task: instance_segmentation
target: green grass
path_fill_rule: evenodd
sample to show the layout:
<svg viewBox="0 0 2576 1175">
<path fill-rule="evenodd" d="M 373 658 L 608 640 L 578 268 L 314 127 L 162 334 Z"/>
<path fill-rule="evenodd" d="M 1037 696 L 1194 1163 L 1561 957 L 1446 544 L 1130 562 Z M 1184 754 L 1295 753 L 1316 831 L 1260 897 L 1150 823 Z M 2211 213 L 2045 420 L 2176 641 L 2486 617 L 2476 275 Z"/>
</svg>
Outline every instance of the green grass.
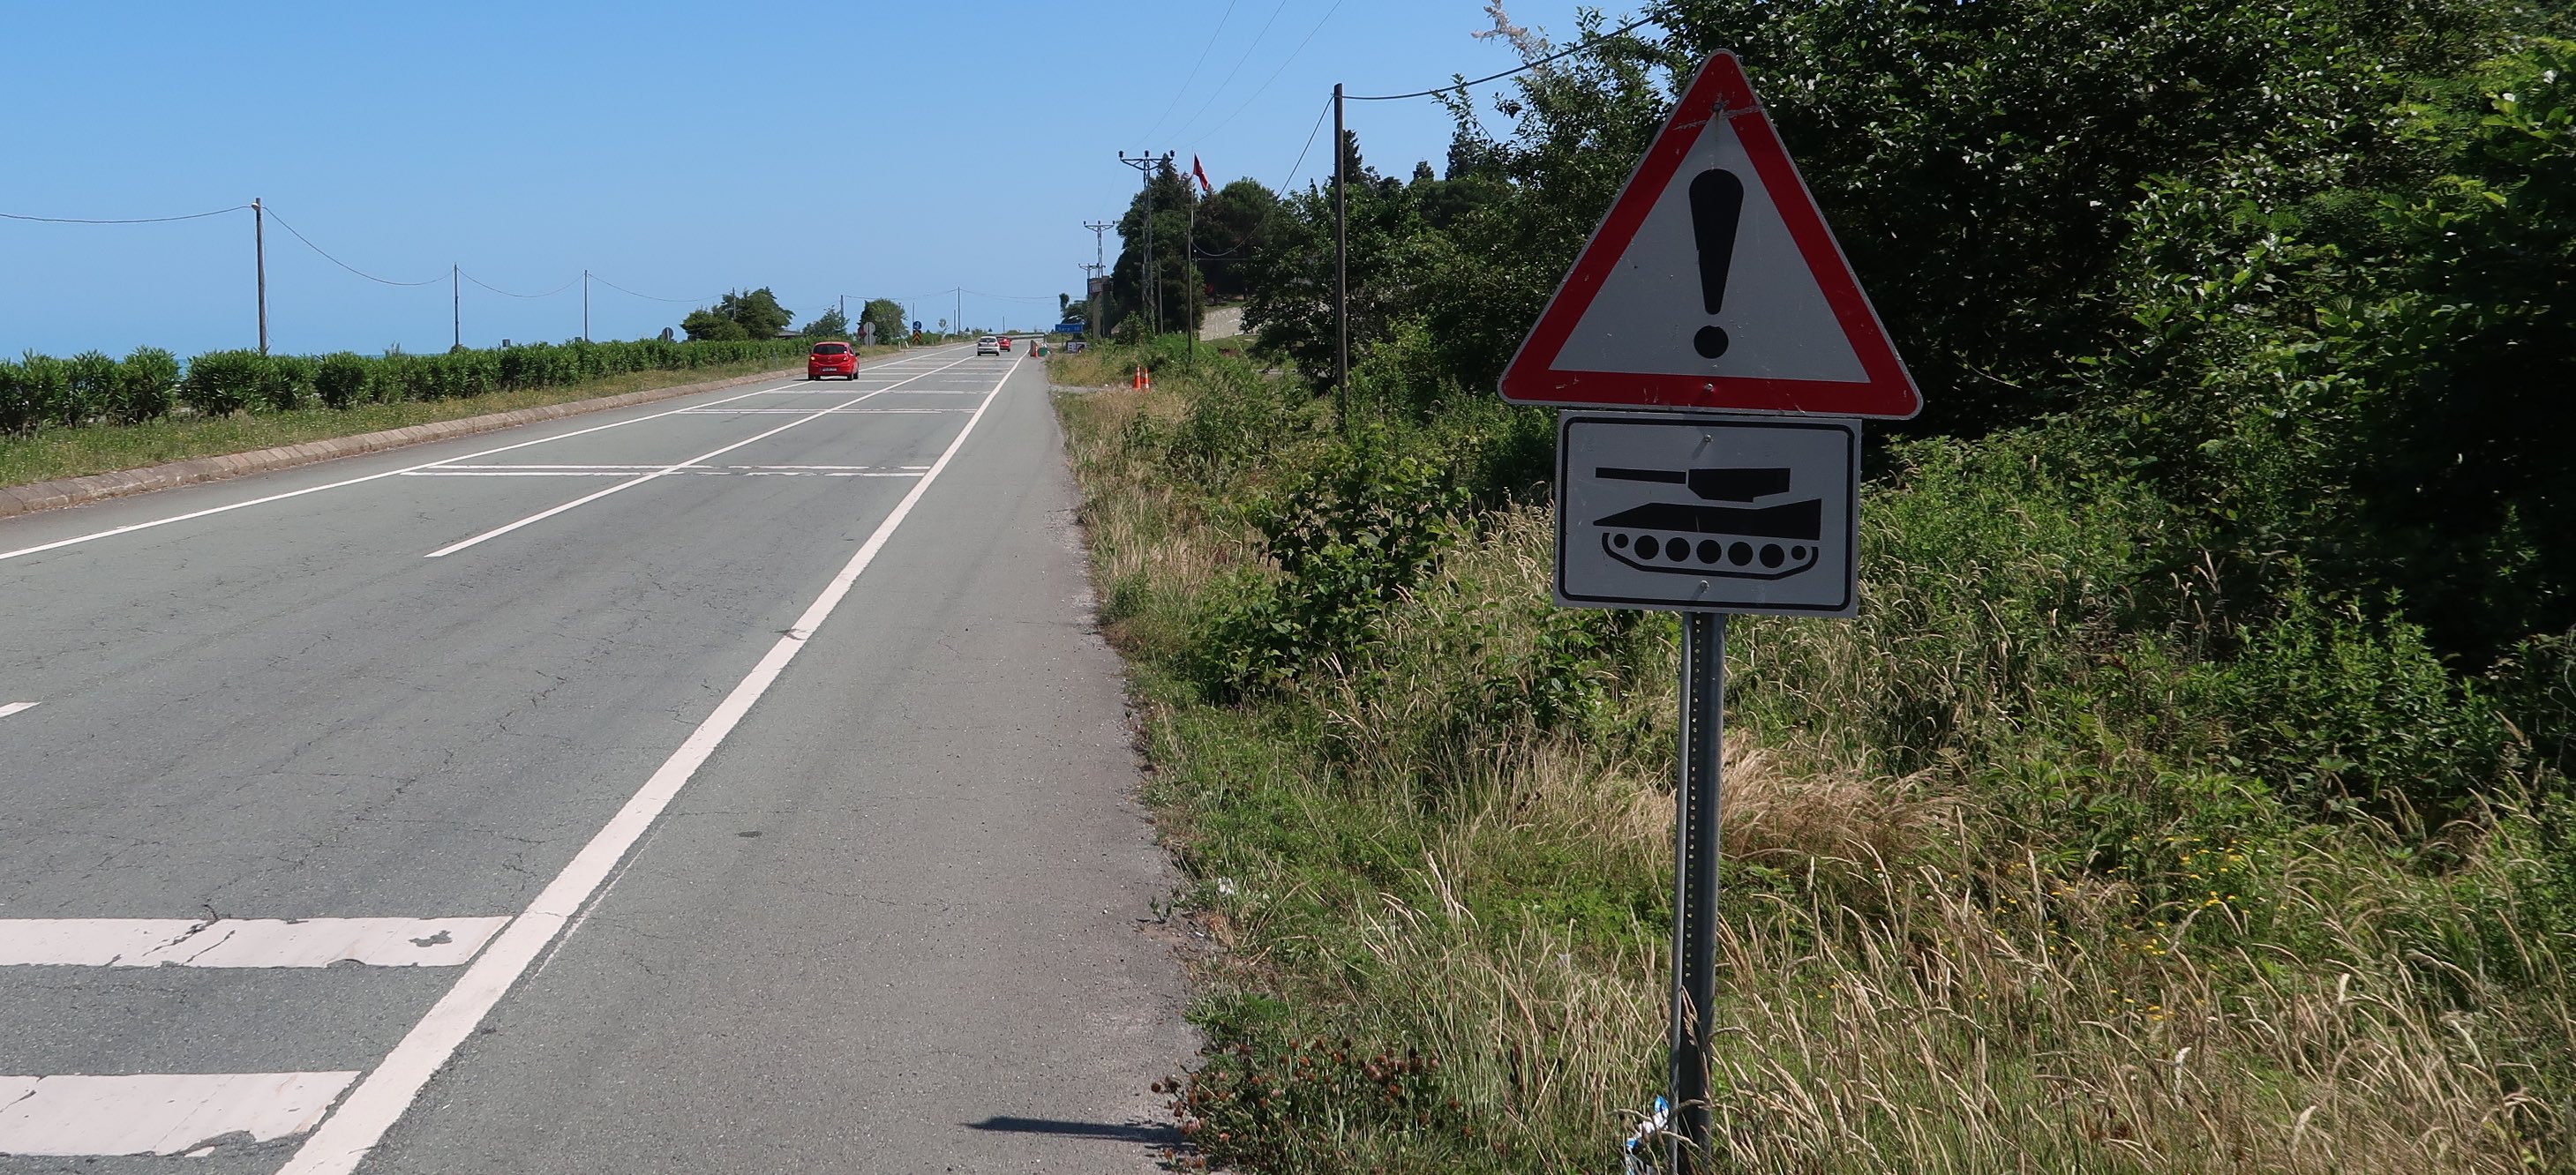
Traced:
<svg viewBox="0 0 2576 1175">
<path fill-rule="evenodd" d="M 2052 474 L 2039 437 L 1903 449 L 1868 495 L 1860 620 L 1739 620 L 1732 631 L 1719 1040 L 1713 1075 L 1717 1170 L 1777 1172 L 2491 1172 L 2575 1169 L 2576 1021 L 2567 1008 L 2571 871 L 2544 777 L 2497 749 L 2493 714 L 2432 670 L 2414 634 L 2314 606 L 2244 632 L 2213 627 L 2206 585 L 2156 580 L 2139 554 L 2167 518 L 2126 483 Z M 1127 656 L 1150 765 L 1147 799 L 1192 879 L 1181 906 L 1223 949 L 1198 974 L 1209 1056 L 1166 1086 L 1206 1160 L 1254 1172 L 1604 1171 L 1662 1080 L 1671 840 L 1673 626 L 1668 618 L 1551 607 L 1547 509 L 1478 486 L 1457 534 L 1419 574 L 1368 561 L 1387 516 L 1343 470 L 1422 458 L 1473 482 L 1518 435 L 1514 418 L 1460 405 L 1463 426 L 1363 420 L 1346 442 L 1304 392 L 1205 358 L 1195 376 L 1165 363 L 1154 388 L 1061 396 L 1107 633 Z M 1404 579 L 1384 606 L 1319 613 L 1301 578 L 1345 582 L 1355 569 Z M 1139 359 L 1104 346 L 1057 383 L 1096 385 Z M 1287 668 L 1266 678 L 1239 673 L 1246 641 Z M 1283 534 L 1298 544 L 1299 573 L 1272 556 Z M 2442 815 L 2407 801 L 2469 796 Z"/>
<path fill-rule="evenodd" d="M 26 435 L 0 437 L 0 485 L 12 486 L 313 441 L 776 370 L 775 364 L 751 362 L 675 371 L 636 372 L 574 385 L 507 391 L 460 399 L 360 404 L 345 409 L 307 408 L 275 413 L 240 413 L 219 417 L 170 417 L 132 425 L 95 424 L 69 428 L 45 428 Z"/>
</svg>

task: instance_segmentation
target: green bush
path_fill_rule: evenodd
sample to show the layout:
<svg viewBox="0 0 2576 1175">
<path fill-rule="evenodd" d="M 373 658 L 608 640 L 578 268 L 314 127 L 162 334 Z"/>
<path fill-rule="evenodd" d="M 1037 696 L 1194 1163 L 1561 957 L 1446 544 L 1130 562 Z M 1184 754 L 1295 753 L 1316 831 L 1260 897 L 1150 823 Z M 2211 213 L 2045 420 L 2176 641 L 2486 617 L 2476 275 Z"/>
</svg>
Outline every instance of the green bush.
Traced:
<svg viewBox="0 0 2576 1175">
<path fill-rule="evenodd" d="M 247 409 L 258 401 L 267 368 L 267 358 L 256 351 L 235 349 L 202 354 L 191 360 L 181 388 L 181 399 L 193 411 L 204 416 L 224 416 Z"/>
<path fill-rule="evenodd" d="M 370 374 L 369 361 L 351 352 L 339 352 L 321 357 L 314 362 L 312 381 L 315 392 L 325 407 L 342 410 L 360 402 L 367 392 Z"/>
<path fill-rule="evenodd" d="M 255 408 L 266 411 L 285 412 L 303 408 L 312 398 L 315 361 L 302 356 L 272 355 L 262 364 Z"/>
<path fill-rule="evenodd" d="M 114 416 L 119 390 L 119 373 L 117 360 L 101 352 L 92 349 L 75 356 L 65 363 L 66 393 L 49 423 L 61 426 L 77 426 L 94 418 Z"/>
<path fill-rule="evenodd" d="M 175 355 L 164 349 L 140 346 L 119 363 L 113 417 L 120 423 L 132 424 L 159 418 L 167 414 L 173 405 L 181 376 L 181 367 Z"/>
<path fill-rule="evenodd" d="M 71 365 L 63 360 L 27 351 L 18 364 L 14 379 L 17 405 L 14 411 L 24 417 L 17 430 L 23 431 L 49 424 L 59 424 L 77 420 L 80 414 L 74 395 Z"/>
<path fill-rule="evenodd" d="M 18 434 L 31 431 L 37 423 L 38 412 L 28 388 L 22 363 L 0 360 L 0 434 Z"/>
<path fill-rule="evenodd" d="M 1239 572 L 1211 605 L 1203 625 L 1201 679 L 1221 692 L 1274 687 L 1319 664 L 1349 665 L 1368 638 L 1377 615 L 1416 584 L 1465 531 L 1458 517 L 1467 500 L 1439 466 L 1417 455 L 1397 455 L 1365 438 L 1358 444 L 1336 445 L 1284 496 L 1258 508 L 1257 523 L 1282 575 Z"/>
<path fill-rule="evenodd" d="M 322 356 L 263 355 L 250 350 L 209 351 L 183 366 L 168 350 L 140 347 L 120 362 L 94 350 L 66 360 L 29 352 L 16 362 L 0 361 L 0 433 L 23 433 L 42 427 L 71 427 L 98 421 L 131 425 L 161 418 L 182 404 L 199 415 L 288 411 L 319 405 L 339 410 L 364 402 L 428 401 L 472 397 L 495 391 L 553 387 L 637 371 L 680 371 L 756 360 L 788 364 L 801 357 L 805 344 L 795 340 L 671 343 L 647 340 L 632 342 L 541 344 L 495 350 L 460 350 L 424 357 L 392 351 L 378 358 L 343 352 Z"/>
</svg>

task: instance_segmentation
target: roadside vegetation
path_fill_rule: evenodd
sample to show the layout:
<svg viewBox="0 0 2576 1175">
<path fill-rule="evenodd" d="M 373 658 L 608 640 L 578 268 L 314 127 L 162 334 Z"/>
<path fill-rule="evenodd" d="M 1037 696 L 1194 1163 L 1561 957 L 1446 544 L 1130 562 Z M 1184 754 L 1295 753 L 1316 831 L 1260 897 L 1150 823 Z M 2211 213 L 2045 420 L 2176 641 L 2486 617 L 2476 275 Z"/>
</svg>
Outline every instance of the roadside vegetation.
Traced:
<svg viewBox="0 0 2576 1175">
<path fill-rule="evenodd" d="M 430 354 L 267 356 L 248 350 L 209 352 L 184 365 L 161 348 L 141 348 L 121 360 L 94 351 L 65 359 L 31 353 L 14 362 L 0 359 L 0 485 L 13 485 L 264 448 L 793 366 L 801 361 L 810 339 L 751 342 L 573 342 Z"/>
<path fill-rule="evenodd" d="M 2573 420 L 2576 124 L 2563 10 L 2491 2 L 1912 6 L 1805 0 L 1663 4 L 1663 39 L 1624 40 L 1521 76 L 1492 127 L 1465 105 L 1445 176 L 1359 173 L 1351 194 L 1356 349 L 1346 417 L 1329 389 L 1329 202 L 1292 192 L 1260 228 L 1247 283 L 1250 357 L 1158 338 L 1055 359 L 1066 419 L 1107 632 L 1131 662 L 1155 809 L 1192 879 L 1179 909 L 1224 948 L 1202 966 L 1203 1065 L 1166 1086 L 1203 1160 L 1253 1171 L 1605 1171 L 1662 1079 L 1670 895 L 1675 627 L 1666 617 L 1549 604 L 1551 414 L 1499 405 L 1491 381 L 1703 53 L 1737 48 L 1933 404 L 1922 421 L 1873 431 L 1858 621 L 1739 619 L 1732 628 L 1716 1115 L 1719 1171 L 2490 1172 L 2576 1169 L 2576 1020 L 2567 1004 L 2576 937 L 2576 466 L 2557 451 Z M 1504 25 L 1531 58 L 1551 47 Z"/>
</svg>

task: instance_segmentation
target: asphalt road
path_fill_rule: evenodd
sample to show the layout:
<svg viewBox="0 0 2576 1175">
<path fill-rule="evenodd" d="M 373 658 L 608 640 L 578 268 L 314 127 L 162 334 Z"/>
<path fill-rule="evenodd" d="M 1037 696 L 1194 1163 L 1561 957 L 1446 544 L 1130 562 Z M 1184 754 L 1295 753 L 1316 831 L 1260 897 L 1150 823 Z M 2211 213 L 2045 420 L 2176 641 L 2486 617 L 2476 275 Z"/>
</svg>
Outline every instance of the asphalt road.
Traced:
<svg viewBox="0 0 2576 1175">
<path fill-rule="evenodd" d="M 0 1173 L 1144 1171 L 1170 1136 L 1148 1085 L 1187 1057 L 1179 967 L 1144 927 L 1172 878 L 1137 806 L 1115 657 L 1097 638 L 1043 371 L 954 347 L 867 366 L 858 381 L 763 385 L 0 522 Z"/>
</svg>

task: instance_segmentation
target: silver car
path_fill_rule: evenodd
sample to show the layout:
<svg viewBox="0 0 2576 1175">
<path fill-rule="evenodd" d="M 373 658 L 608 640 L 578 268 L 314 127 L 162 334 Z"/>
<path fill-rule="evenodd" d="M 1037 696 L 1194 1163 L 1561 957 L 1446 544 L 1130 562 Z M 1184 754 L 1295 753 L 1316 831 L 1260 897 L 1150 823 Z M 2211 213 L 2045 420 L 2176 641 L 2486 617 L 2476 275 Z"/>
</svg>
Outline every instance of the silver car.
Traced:
<svg viewBox="0 0 2576 1175">
<path fill-rule="evenodd" d="M 987 335 L 978 339 L 976 346 L 976 352 L 977 356 L 988 355 L 999 356 L 1002 352 L 1000 341 L 997 336 Z"/>
</svg>

